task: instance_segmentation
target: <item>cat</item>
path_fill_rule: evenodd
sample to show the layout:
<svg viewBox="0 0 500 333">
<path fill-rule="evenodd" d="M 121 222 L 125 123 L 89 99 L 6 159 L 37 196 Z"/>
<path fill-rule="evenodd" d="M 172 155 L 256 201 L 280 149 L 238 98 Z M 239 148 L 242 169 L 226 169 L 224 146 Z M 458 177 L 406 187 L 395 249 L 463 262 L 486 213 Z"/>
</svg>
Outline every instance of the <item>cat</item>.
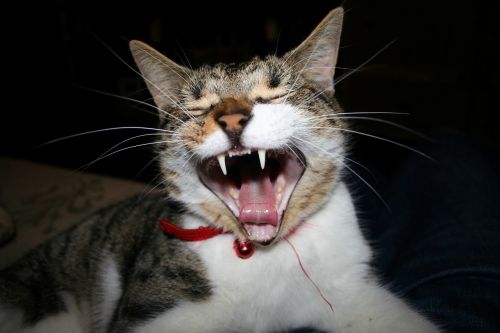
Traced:
<svg viewBox="0 0 500 333">
<path fill-rule="evenodd" d="M 352 198 L 342 179 L 347 142 L 343 130 L 348 125 L 339 115 L 342 111 L 334 96 L 334 76 L 344 12 L 341 7 L 330 12 L 300 46 L 280 57 L 256 58 L 243 64 L 220 64 L 191 69 L 178 65 L 143 42 L 130 41 L 131 52 L 159 111 L 161 142 L 157 149 L 166 193 L 135 197 L 104 210 L 30 253 L 20 261 L 2 272 L 0 279 L 0 332 L 281 332 L 307 327 L 329 332 L 440 332 L 439 328 L 381 285 L 370 268 L 371 250 L 360 230 Z"/>
</svg>

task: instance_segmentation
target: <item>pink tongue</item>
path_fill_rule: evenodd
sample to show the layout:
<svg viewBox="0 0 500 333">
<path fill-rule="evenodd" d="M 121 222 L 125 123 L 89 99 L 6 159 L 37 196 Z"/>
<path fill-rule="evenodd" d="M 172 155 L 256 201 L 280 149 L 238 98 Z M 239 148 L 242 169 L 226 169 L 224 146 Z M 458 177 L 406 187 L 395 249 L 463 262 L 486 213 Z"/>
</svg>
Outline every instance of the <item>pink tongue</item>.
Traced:
<svg viewBox="0 0 500 333">
<path fill-rule="evenodd" d="M 268 224 L 277 226 L 278 222 L 278 216 L 276 208 L 276 197 L 273 186 L 270 179 L 268 168 L 259 171 L 258 175 L 252 173 L 250 168 L 242 168 L 241 176 L 242 180 L 239 196 L 240 210 L 239 218 L 241 223 Z"/>
</svg>

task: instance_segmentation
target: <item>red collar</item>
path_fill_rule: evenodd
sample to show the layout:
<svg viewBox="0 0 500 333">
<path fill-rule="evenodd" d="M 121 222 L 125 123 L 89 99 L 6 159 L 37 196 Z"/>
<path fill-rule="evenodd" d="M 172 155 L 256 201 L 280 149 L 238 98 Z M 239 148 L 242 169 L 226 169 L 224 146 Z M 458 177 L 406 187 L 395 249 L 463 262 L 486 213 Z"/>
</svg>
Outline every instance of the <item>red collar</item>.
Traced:
<svg viewBox="0 0 500 333">
<path fill-rule="evenodd" d="M 210 227 L 201 226 L 195 229 L 185 229 L 173 223 L 166 219 L 160 219 L 160 226 L 164 233 L 168 235 L 184 241 L 201 241 L 209 239 L 224 233 L 223 230 Z M 250 240 L 246 241 L 242 241 L 235 239 L 233 247 L 238 257 L 245 259 L 250 258 L 254 252 L 254 245 Z"/>
</svg>

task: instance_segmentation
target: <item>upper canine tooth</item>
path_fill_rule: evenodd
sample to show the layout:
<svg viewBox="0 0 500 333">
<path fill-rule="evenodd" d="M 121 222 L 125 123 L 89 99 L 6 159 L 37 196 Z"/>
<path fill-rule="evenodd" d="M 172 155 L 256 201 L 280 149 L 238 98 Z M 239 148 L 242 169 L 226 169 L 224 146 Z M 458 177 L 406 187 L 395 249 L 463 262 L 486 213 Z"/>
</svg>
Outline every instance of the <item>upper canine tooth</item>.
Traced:
<svg viewBox="0 0 500 333">
<path fill-rule="evenodd" d="M 227 175 L 227 171 L 225 161 L 225 155 L 221 154 L 220 156 L 219 154 L 217 158 L 221 169 L 224 175 Z"/>
<path fill-rule="evenodd" d="M 265 168 L 266 156 L 266 150 L 260 149 L 259 148 L 258 153 L 261 169 L 263 169 Z"/>
</svg>

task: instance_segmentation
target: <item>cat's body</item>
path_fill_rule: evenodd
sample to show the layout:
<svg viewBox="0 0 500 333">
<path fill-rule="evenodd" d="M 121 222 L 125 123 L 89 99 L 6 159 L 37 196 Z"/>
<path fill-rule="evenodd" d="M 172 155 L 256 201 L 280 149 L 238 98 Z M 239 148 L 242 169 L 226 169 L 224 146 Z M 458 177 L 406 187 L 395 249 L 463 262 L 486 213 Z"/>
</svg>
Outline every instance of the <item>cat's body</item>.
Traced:
<svg viewBox="0 0 500 333">
<path fill-rule="evenodd" d="M 371 252 L 359 230 L 351 198 L 344 184 L 339 183 L 331 199 L 322 210 L 312 216 L 288 239 L 298 252 L 304 268 L 333 306 L 333 311 L 304 274 L 290 245 L 284 241 L 245 260 L 238 258 L 232 250 L 233 235 L 221 235 L 208 240 L 190 243 L 168 237 L 160 231 L 159 220 L 166 217 L 189 227 L 205 224 L 193 215 L 180 216 L 160 195 L 153 195 L 148 199 L 133 198 L 107 210 L 44 246 L 9 271 L 17 277 L 3 284 L 1 294 L 13 296 L 31 294 L 30 301 L 19 299 L 16 310 L 3 307 L 2 332 L 16 332 L 13 328 L 20 324 L 23 310 L 31 315 L 26 332 L 119 332 L 275 332 L 302 327 L 313 327 L 329 332 L 433 332 L 432 326 L 422 317 L 379 286 L 369 267 Z M 69 239 L 79 238 L 78 246 L 71 244 Z M 118 233 L 122 242 L 113 242 Z M 51 279 L 43 277 L 50 274 Z"/>
<path fill-rule="evenodd" d="M 346 123 L 335 116 L 342 112 L 333 98 L 332 82 L 343 12 L 339 9 L 330 13 L 304 43 L 283 58 L 256 59 L 239 67 L 220 65 L 195 71 L 180 67 L 142 43 L 132 41 L 131 50 L 162 114 L 161 165 L 170 201 L 159 195 L 129 201 L 106 210 L 36 251 L 2 274 L 0 288 L 0 332 L 16 332 L 21 324 L 23 332 L 81 331 L 88 332 L 276 332 L 309 326 L 330 332 L 438 332 L 435 326 L 380 286 L 370 269 L 371 251 L 360 231 L 352 198 L 339 176 L 344 168 L 345 138 L 340 130 Z M 162 234 L 158 223 L 163 217 L 187 229 L 210 224 L 228 232 L 205 240 L 187 242 Z M 251 258 L 240 259 L 232 248 L 235 237 L 258 244 Z"/>
</svg>

